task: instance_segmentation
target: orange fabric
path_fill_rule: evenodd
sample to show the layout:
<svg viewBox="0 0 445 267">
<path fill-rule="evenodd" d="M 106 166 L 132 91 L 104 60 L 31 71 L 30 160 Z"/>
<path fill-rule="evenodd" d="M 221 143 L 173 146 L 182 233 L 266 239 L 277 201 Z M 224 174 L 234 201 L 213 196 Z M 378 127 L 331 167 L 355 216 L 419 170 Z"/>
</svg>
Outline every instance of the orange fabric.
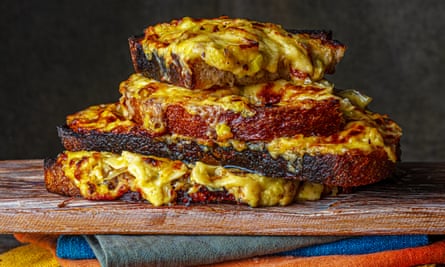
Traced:
<svg viewBox="0 0 445 267">
<path fill-rule="evenodd" d="M 273 267 L 307 267 L 305 266 L 322 267 L 326 266 L 333 267 L 341 267 L 345 266 L 368 267 L 374 266 L 389 267 L 405 267 L 428 264 L 440 264 L 445 263 L 445 241 L 440 241 L 429 245 L 420 247 L 381 252 L 361 255 L 338 255 L 328 256 L 306 257 L 277 256 L 275 257 L 260 257 L 237 261 L 226 262 L 221 264 L 207 265 L 205 266 L 224 267 L 247 267 L 252 266 Z"/>
<path fill-rule="evenodd" d="M 15 238 L 19 241 L 23 243 L 29 243 L 34 244 L 50 251 L 59 264 L 64 267 L 100 267 L 100 263 L 95 259 L 79 260 L 75 260 L 63 259 L 56 256 L 56 247 L 58 235 L 32 234 L 14 234 Z"/>
</svg>

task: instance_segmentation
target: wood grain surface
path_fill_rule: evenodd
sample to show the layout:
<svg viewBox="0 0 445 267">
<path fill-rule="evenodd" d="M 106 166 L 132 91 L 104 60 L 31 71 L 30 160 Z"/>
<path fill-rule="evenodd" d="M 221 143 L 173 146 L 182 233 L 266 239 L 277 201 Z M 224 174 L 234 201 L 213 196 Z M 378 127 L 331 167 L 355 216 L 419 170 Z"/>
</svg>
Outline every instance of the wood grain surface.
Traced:
<svg viewBox="0 0 445 267">
<path fill-rule="evenodd" d="M 203 205 L 154 207 L 146 203 L 133 203 L 122 201 L 90 201 L 82 199 L 72 199 L 47 192 L 43 185 L 43 160 L 13 160 L 0 162 L 0 233 L 32 232 L 36 233 L 85 234 L 113 233 L 118 234 L 231 234 L 254 235 L 334 235 L 391 234 L 445 234 L 445 163 L 400 163 L 397 175 L 377 184 L 360 188 L 352 193 L 326 198 L 320 201 L 300 203 L 285 207 L 252 208 L 242 205 Z"/>
</svg>

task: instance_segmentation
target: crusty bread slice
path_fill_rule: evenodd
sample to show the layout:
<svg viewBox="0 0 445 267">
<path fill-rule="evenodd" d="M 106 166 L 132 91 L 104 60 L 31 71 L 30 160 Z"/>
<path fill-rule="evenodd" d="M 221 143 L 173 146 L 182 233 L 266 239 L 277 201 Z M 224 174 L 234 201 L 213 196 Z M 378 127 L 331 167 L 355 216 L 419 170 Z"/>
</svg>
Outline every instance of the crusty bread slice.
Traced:
<svg viewBox="0 0 445 267">
<path fill-rule="evenodd" d="M 79 188 L 75 185 L 71 179 L 66 176 L 63 170 L 63 165 L 55 159 L 45 159 L 44 164 L 44 176 L 46 189 L 50 192 L 66 196 L 75 197 L 83 197 Z M 204 187 L 201 187 L 197 192 L 189 193 L 182 190 L 177 190 L 175 200 L 170 204 L 183 204 L 187 205 L 193 203 L 199 203 L 203 204 L 210 203 L 226 203 L 235 204 L 239 203 L 235 200 L 234 196 L 225 190 L 211 191 Z M 139 192 L 127 190 L 120 195 L 115 199 L 119 199 L 136 202 L 144 201 L 144 199 Z M 95 200 L 106 200 L 105 197 L 96 196 Z"/>
<path fill-rule="evenodd" d="M 167 205 L 178 203 L 211 203 L 218 202 L 241 203 L 247 204 L 253 207 L 263 206 L 290 205 L 296 200 L 317 200 L 325 195 L 338 192 L 339 188 L 289 179 L 272 178 L 246 172 L 242 170 L 210 165 L 199 162 L 192 164 L 185 164 L 180 161 L 128 152 L 116 153 L 93 151 L 64 151 L 58 155 L 55 160 L 47 160 L 44 165 L 46 187 L 51 192 L 72 196 L 80 196 L 92 200 L 112 200 L 131 197 L 139 200 L 143 199 L 156 206 Z"/>
<path fill-rule="evenodd" d="M 157 80 L 193 89 L 206 89 L 214 87 L 222 87 L 253 84 L 281 79 L 300 79 L 309 78 L 316 81 L 322 79 L 325 73 L 333 73 L 336 65 L 342 58 L 346 47 L 337 41 L 332 40 L 330 32 L 316 31 L 286 31 L 281 26 L 269 23 L 263 23 L 241 19 L 232 19 L 225 17 L 210 19 L 194 19 L 186 17 L 181 19 L 148 27 L 143 35 L 129 38 L 129 46 L 135 71 Z"/>
<path fill-rule="evenodd" d="M 132 74 L 129 79 L 121 83 L 120 90 L 122 96 L 120 100 L 121 106 L 125 109 L 123 113 L 126 118 L 134 121 L 150 132 L 158 134 L 177 134 L 194 138 L 218 141 L 224 141 L 231 139 L 242 141 L 268 141 L 278 137 L 291 137 L 298 134 L 306 136 L 327 136 L 339 131 L 344 125 L 344 120 L 340 105 L 341 98 L 333 94 L 333 86 L 327 82 L 321 83 L 295 83 L 281 80 L 249 86 L 237 87 L 215 90 L 192 90 L 163 83 L 145 77 L 139 74 Z"/>
<path fill-rule="evenodd" d="M 225 147 L 216 145 L 204 145 L 189 139 L 182 139 L 163 137 L 150 138 L 142 132 L 127 133 L 97 132 L 93 131 L 81 133 L 77 133 L 65 126 L 57 128 L 64 147 L 71 151 L 91 150 L 98 151 L 108 151 L 118 153 L 122 151 L 130 151 L 142 154 L 174 159 L 192 163 L 198 161 L 210 164 L 237 168 L 271 177 L 295 179 L 334 186 L 353 187 L 374 183 L 390 176 L 395 169 L 396 163 L 388 158 L 388 155 L 384 148 L 376 148 L 372 151 L 368 152 L 358 149 L 353 149 L 341 154 L 303 154 L 299 156 L 295 155 L 293 160 L 282 157 L 275 157 L 265 149 L 266 143 L 256 143 L 257 148 L 263 149 L 249 149 L 239 150 L 232 146 Z M 390 144 L 396 146 L 399 144 Z"/>
</svg>

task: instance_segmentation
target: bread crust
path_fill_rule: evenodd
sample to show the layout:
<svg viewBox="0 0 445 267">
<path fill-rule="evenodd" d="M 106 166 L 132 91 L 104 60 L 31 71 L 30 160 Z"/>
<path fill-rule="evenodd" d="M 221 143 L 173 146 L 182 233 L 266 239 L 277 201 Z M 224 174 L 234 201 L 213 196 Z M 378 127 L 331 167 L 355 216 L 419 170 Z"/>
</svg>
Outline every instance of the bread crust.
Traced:
<svg viewBox="0 0 445 267">
<path fill-rule="evenodd" d="M 341 109 L 340 98 L 334 95 L 329 86 L 314 83 L 300 84 L 282 81 L 260 84 L 250 88 L 242 87 L 235 87 L 217 90 L 193 91 L 169 85 L 145 78 L 139 75 L 132 75 L 129 79 L 121 83 L 120 88 L 121 95 L 120 104 L 126 111 L 123 116 L 157 135 L 164 134 L 177 134 L 190 137 L 215 141 L 224 141 L 230 139 L 242 141 L 268 141 L 278 137 L 291 137 L 298 134 L 306 136 L 328 136 L 341 130 L 345 123 Z"/>
<path fill-rule="evenodd" d="M 203 89 L 229 87 L 243 85 L 247 85 L 277 80 L 281 78 L 287 80 L 290 78 L 289 71 L 283 68 L 277 73 L 273 73 L 263 70 L 252 76 L 239 78 L 229 71 L 220 70 L 207 64 L 202 59 L 196 59 L 188 63 L 188 70 L 182 68 L 179 56 L 175 54 L 172 55 L 173 61 L 171 64 L 167 64 L 164 59 L 156 53 L 145 55 L 142 45 L 143 36 L 133 36 L 128 39 L 130 52 L 134 70 L 138 73 L 142 73 L 144 76 L 155 79 L 159 81 L 164 82 L 191 89 Z"/>
<path fill-rule="evenodd" d="M 77 197 L 81 196 L 80 190 L 73 184 L 69 178 L 65 176 L 61 165 L 57 164 L 55 159 L 44 159 L 44 178 L 46 187 L 49 192 L 55 193 L 67 196 Z"/>
<path fill-rule="evenodd" d="M 143 154 L 179 160 L 190 163 L 200 161 L 208 164 L 235 167 L 267 176 L 279 178 L 295 179 L 317 183 L 321 183 L 329 186 L 352 187 L 374 183 L 390 176 L 395 169 L 396 163 L 388 159 L 387 153 L 382 148 L 378 148 L 368 153 L 360 150 L 354 149 L 342 154 L 327 154 L 313 155 L 305 154 L 291 162 L 281 157 L 274 158 L 267 150 L 253 150 L 247 149 L 239 151 L 232 147 L 223 147 L 216 145 L 203 145 L 189 139 L 180 140 L 176 142 L 169 142 L 160 138 L 151 138 L 141 133 L 128 133 L 122 134 L 93 132 L 77 133 L 63 125 L 57 128 L 63 145 L 67 150 L 74 151 L 86 150 L 107 151 L 118 153 L 125 150 Z"/>
<path fill-rule="evenodd" d="M 251 107 L 255 115 L 247 117 L 235 112 L 214 106 L 206 106 L 202 108 L 203 114 L 190 114 L 182 104 L 173 104 L 166 106 L 163 113 L 159 115 L 158 121 L 162 121 L 163 127 L 162 131 L 157 132 L 157 134 L 177 134 L 189 137 L 217 141 L 223 141 L 229 139 L 235 139 L 241 141 L 266 141 L 271 140 L 277 137 L 289 137 L 299 134 L 306 136 L 328 136 L 340 130 L 344 124 L 339 102 L 336 98 L 322 101 L 308 100 L 304 101 L 301 106 L 261 107 Z M 152 119 L 149 114 L 154 114 L 153 105 L 148 105 L 138 99 L 131 99 L 129 104 L 135 113 L 132 118 L 138 125 L 143 125 L 144 121 Z M 229 128 L 228 134 L 222 135 L 218 133 L 216 127 L 222 124 Z M 304 108 L 304 103 L 311 108 Z"/>
</svg>

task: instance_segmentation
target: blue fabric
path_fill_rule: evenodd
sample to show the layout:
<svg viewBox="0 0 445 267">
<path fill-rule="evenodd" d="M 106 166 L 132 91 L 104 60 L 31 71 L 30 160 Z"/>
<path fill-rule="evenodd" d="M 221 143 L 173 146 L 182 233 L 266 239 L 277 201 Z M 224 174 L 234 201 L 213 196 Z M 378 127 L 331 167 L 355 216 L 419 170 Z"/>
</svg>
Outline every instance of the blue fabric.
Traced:
<svg viewBox="0 0 445 267">
<path fill-rule="evenodd" d="M 373 253 L 390 250 L 394 250 L 420 246 L 429 244 L 429 239 L 427 235 L 396 235 L 392 236 L 367 236 L 351 238 L 330 243 L 313 246 L 275 254 L 276 255 L 285 256 L 283 255 L 292 256 L 313 256 L 336 255 L 353 255 Z"/>
<path fill-rule="evenodd" d="M 56 250 L 56 254 L 59 258 L 72 259 L 95 259 L 96 257 L 88 243 L 82 235 L 60 235 L 57 241 Z"/>
</svg>

